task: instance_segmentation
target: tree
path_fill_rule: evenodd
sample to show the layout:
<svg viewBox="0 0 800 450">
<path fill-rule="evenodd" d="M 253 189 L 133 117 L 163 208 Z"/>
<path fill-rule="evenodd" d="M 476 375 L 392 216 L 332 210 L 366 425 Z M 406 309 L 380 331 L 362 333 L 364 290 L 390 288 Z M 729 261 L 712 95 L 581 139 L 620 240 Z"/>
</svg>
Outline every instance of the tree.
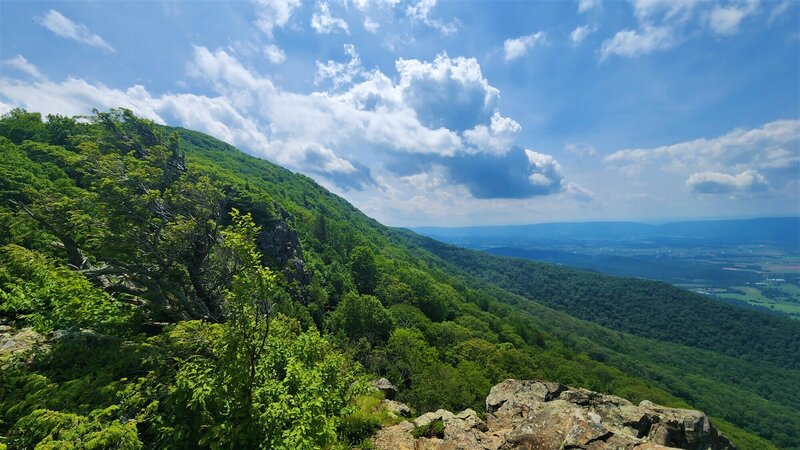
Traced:
<svg viewBox="0 0 800 450">
<path fill-rule="evenodd" d="M 350 338 L 357 339 L 363 337 L 373 344 L 383 343 L 388 339 L 393 327 L 390 313 L 386 310 L 378 299 L 371 295 L 360 295 L 348 292 L 331 317 L 334 329 L 343 330 Z"/>
<path fill-rule="evenodd" d="M 353 280 L 360 294 L 374 294 L 378 279 L 378 269 L 375 260 L 374 252 L 368 247 L 364 246 L 356 246 L 350 254 L 350 264 Z"/>
</svg>

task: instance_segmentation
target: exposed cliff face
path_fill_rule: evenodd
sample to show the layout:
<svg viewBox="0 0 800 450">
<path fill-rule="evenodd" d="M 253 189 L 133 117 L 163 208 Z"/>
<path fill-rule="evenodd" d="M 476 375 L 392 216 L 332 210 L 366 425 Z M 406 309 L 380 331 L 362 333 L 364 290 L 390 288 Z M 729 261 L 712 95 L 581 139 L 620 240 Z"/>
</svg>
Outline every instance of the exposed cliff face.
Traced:
<svg viewBox="0 0 800 450">
<path fill-rule="evenodd" d="M 412 422 L 405 422 L 379 430 L 374 439 L 375 448 L 383 450 L 422 449 L 522 449 L 535 450 L 580 449 L 592 450 L 609 449 L 655 449 L 678 448 L 694 450 L 723 450 L 736 448 L 711 425 L 707 416 L 700 411 L 661 407 L 646 400 L 636 405 L 624 399 L 583 389 L 573 389 L 561 384 L 541 381 L 506 380 L 492 388 L 486 400 L 486 421 L 481 420 L 470 408 L 458 414 L 443 410 L 424 414 Z M 440 426 L 431 426 L 438 421 L 442 422 Z"/>
<path fill-rule="evenodd" d="M 305 288 L 310 282 L 311 276 L 305 265 L 302 249 L 297 232 L 294 228 L 294 217 L 279 205 L 275 204 L 278 216 L 272 224 L 262 224 L 262 230 L 259 235 L 257 242 L 259 250 L 264 254 L 270 266 L 283 267 L 283 272 L 289 282 L 297 281 L 296 293 L 299 299 L 305 299 Z"/>
</svg>

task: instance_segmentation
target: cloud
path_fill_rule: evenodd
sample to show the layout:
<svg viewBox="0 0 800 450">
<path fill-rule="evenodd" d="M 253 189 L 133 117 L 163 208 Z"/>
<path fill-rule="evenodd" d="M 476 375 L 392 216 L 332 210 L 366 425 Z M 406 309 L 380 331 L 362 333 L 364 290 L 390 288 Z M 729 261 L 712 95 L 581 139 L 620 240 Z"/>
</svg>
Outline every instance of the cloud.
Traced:
<svg viewBox="0 0 800 450">
<path fill-rule="evenodd" d="M 270 62 L 274 64 L 280 64 L 284 62 L 286 58 L 285 52 L 274 44 L 270 44 L 263 47 L 263 52 Z"/>
<path fill-rule="evenodd" d="M 774 121 L 752 130 L 736 129 L 724 135 L 710 139 L 703 138 L 649 149 L 628 149 L 615 152 L 605 157 L 607 165 L 620 169 L 631 177 L 654 180 L 663 178 L 685 177 L 687 184 L 694 192 L 733 192 L 731 185 L 741 192 L 758 190 L 766 185 L 782 186 L 797 178 L 800 168 L 800 119 Z"/>
<path fill-rule="evenodd" d="M 711 29 L 715 34 L 723 36 L 730 36 L 738 33 L 740 24 L 745 17 L 754 13 L 758 10 L 759 2 L 756 0 L 748 0 L 739 5 L 719 6 L 714 7 L 709 16 L 709 25 Z"/>
<path fill-rule="evenodd" d="M 480 66 L 476 59 L 460 57 L 450 58 L 445 54 L 440 54 L 431 62 L 423 62 L 415 59 L 407 60 L 401 58 L 396 61 L 396 68 L 400 77 L 399 85 L 405 103 L 414 109 L 419 120 L 426 126 L 434 129 L 442 127 L 456 131 L 462 131 L 474 128 L 478 124 L 487 123 L 495 111 L 499 94 L 499 90 L 489 85 L 488 81 L 483 77 Z"/>
<path fill-rule="evenodd" d="M 554 194 L 563 191 L 561 166 L 552 156 L 536 152 L 532 150 L 516 147 L 501 155 L 481 153 L 477 154 L 458 154 L 451 158 L 441 158 L 437 161 L 445 168 L 451 180 L 466 187 L 472 196 L 479 199 L 520 199 Z"/>
<path fill-rule="evenodd" d="M 361 61 L 357 52 L 352 44 L 345 44 L 344 47 L 345 52 L 350 58 L 349 62 L 345 63 L 329 60 L 324 63 L 316 60 L 316 65 L 317 69 L 314 80 L 316 86 L 326 81 L 330 81 L 335 90 L 344 85 L 349 85 L 358 78 L 363 77 L 366 73 L 361 65 Z"/>
<path fill-rule="evenodd" d="M 44 77 L 39 71 L 36 66 L 31 63 L 25 58 L 21 55 L 17 55 L 16 57 L 4 60 L 1 64 L 7 65 L 27 74 L 36 79 L 40 79 Z"/>
<path fill-rule="evenodd" d="M 206 132 L 247 152 L 310 175 L 329 187 L 354 193 L 365 189 L 385 199 L 395 198 L 398 203 L 384 208 L 409 207 L 430 193 L 425 190 L 436 184 L 440 201 L 495 199 L 526 199 L 565 192 L 576 201 L 589 195 L 564 181 L 560 164 L 550 155 L 513 146 L 521 125 L 497 111 L 498 90 L 487 83 L 475 59 L 439 55 L 434 61 L 398 60 L 394 79 L 375 69 L 368 71 L 362 68 L 355 47 L 345 46 L 349 61 L 320 63 L 325 80 L 337 85 L 336 91 L 320 91 L 307 94 L 288 92 L 274 85 L 270 79 L 249 68 L 226 50 L 195 46 L 186 73 L 211 87 L 213 95 L 169 94 L 154 95 L 141 85 L 118 89 L 73 78 L 58 82 L 45 79 L 19 80 L 0 78 L 0 108 L 19 106 L 45 113 L 86 114 L 93 108 L 126 107 L 157 122 L 174 124 Z"/>
<path fill-rule="evenodd" d="M 372 33 L 376 33 L 380 27 L 380 24 L 373 20 L 368 17 L 365 17 L 363 24 L 364 29 L 369 32 Z"/>
<path fill-rule="evenodd" d="M 783 16 L 788 11 L 792 4 L 792 0 L 784 0 L 777 4 L 773 9 L 770 14 L 769 23 L 771 23 L 777 20 Z"/>
<path fill-rule="evenodd" d="M 768 188 L 768 184 L 764 176 L 753 170 L 749 170 L 736 175 L 732 175 L 716 172 L 708 172 L 694 173 L 687 179 L 686 184 L 693 192 L 700 194 L 752 193 L 762 191 Z"/>
<path fill-rule="evenodd" d="M 517 38 L 504 40 L 504 57 L 506 61 L 511 61 L 519 58 L 526 54 L 531 47 L 537 44 L 542 45 L 546 44 L 546 36 L 544 32 L 540 31 L 535 33 Z"/>
<path fill-rule="evenodd" d="M 649 149 L 630 149 L 617 151 L 607 156 L 604 160 L 612 165 L 623 166 L 640 166 L 665 163 L 676 169 L 692 167 L 713 168 L 725 168 L 750 166 L 758 168 L 769 168 L 779 162 L 781 168 L 790 168 L 796 165 L 800 159 L 800 120 L 791 119 L 771 122 L 752 130 L 736 129 L 722 136 L 711 139 L 701 138 L 690 141 Z"/>
<path fill-rule="evenodd" d="M 598 8 L 596 9 L 602 8 L 602 0 L 579 0 L 578 5 L 578 13 L 584 13 L 592 10 Z"/>
<path fill-rule="evenodd" d="M 514 120 L 506 117 L 502 117 L 499 112 L 495 111 L 491 118 L 489 126 L 482 124 L 476 125 L 473 129 L 464 131 L 463 135 L 466 142 L 476 147 L 479 151 L 498 154 L 505 153 L 515 141 L 517 136 L 521 130 L 521 126 Z"/>
<path fill-rule="evenodd" d="M 587 36 L 597 31 L 597 26 L 584 25 L 576 27 L 571 33 L 570 38 L 574 46 L 583 41 Z"/>
<path fill-rule="evenodd" d="M 640 21 L 647 20 L 652 20 L 657 18 L 676 21 L 686 20 L 691 17 L 696 7 L 700 2 L 700 0 L 631 0 L 635 15 Z"/>
<path fill-rule="evenodd" d="M 569 143 L 564 146 L 564 151 L 580 156 L 589 157 L 595 156 L 597 153 L 596 149 L 590 144 L 584 143 Z"/>
<path fill-rule="evenodd" d="M 55 34 L 61 37 L 74 40 L 78 42 L 102 49 L 109 52 L 115 52 L 115 49 L 99 36 L 91 32 L 85 25 L 76 23 L 55 10 L 51 9 L 43 16 L 34 18 L 36 21 Z"/>
<path fill-rule="evenodd" d="M 255 0 L 255 7 L 256 17 L 255 24 L 267 37 L 272 38 L 274 29 L 284 27 L 288 22 L 294 10 L 301 6 L 301 0 Z"/>
<path fill-rule="evenodd" d="M 338 28 L 347 34 L 349 34 L 349 28 L 347 23 L 343 19 L 339 18 L 333 17 L 330 11 L 329 3 L 317 1 L 315 6 L 315 10 L 312 16 L 311 23 L 312 28 L 318 33 L 323 34 L 330 34 Z"/>
<path fill-rule="evenodd" d="M 632 57 L 650 53 L 656 50 L 668 49 L 676 45 L 677 40 L 671 27 L 645 25 L 637 30 L 632 30 L 628 29 L 617 32 L 612 38 L 607 40 L 602 43 L 600 53 L 602 61 L 612 55 Z"/>
<path fill-rule="evenodd" d="M 590 190 L 583 187 L 575 183 L 568 182 L 565 188 L 565 192 L 571 197 L 579 201 L 584 202 L 590 202 L 595 201 L 597 197 L 595 193 Z"/>
<path fill-rule="evenodd" d="M 730 0 L 724 3 L 699 0 L 631 0 L 633 11 L 637 21 L 637 28 L 618 31 L 612 38 L 603 41 L 600 51 L 601 61 L 612 55 L 627 57 L 634 57 L 672 48 L 684 42 L 704 35 L 710 32 L 718 36 L 730 36 L 738 33 L 741 24 L 745 18 L 758 12 L 760 0 Z M 773 12 L 781 9 L 784 5 L 779 5 Z"/>
<path fill-rule="evenodd" d="M 406 14 L 408 18 L 415 22 L 422 23 L 437 30 L 446 35 L 451 34 L 456 32 L 458 28 L 456 22 L 445 23 L 437 19 L 430 18 L 431 12 L 437 3 L 437 0 L 419 0 L 406 7 Z"/>
</svg>

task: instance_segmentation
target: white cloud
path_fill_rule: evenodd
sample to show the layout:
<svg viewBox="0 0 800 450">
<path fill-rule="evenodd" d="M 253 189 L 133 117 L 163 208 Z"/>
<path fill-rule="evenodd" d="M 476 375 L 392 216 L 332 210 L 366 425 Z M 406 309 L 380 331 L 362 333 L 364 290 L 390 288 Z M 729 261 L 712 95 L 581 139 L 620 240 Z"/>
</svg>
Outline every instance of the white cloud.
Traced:
<svg viewBox="0 0 800 450">
<path fill-rule="evenodd" d="M 535 33 L 512 39 L 508 39 L 504 41 L 504 57 L 506 61 L 511 61 L 521 57 L 533 46 L 537 44 L 541 45 L 546 44 L 546 36 L 544 32 L 540 31 Z"/>
<path fill-rule="evenodd" d="M 91 32 L 85 25 L 76 23 L 55 10 L 51 9 L 43 16 L 35 18 L 35 20 L 58 36 L 99 48 L 109 52 L 115 52 L 115 49 L 99 36 Z"/>
<path fill-rule="evenodd" d="M 373 20 L 368 17 L 365 17 L 363 24 L 364 29 L 369 32 L 373 33 L 377 32 L 380 27 L 380 24 Z"/>
<path fill-rule="evenodd" d="M 681 21 L 690 18 L 694 11 L 696 6 L 700 3 L 700 0 L 631 0 L 635 14 L 639 20 L 646 20 L 660 17 L 664 19 Z"/>
<path fill-rule="evenodd" d="M 602 0 L 579 0 L 578 5 L 578 13 L 584 13 L 596 8 L 602 8 Z"/>
<path fill-rule="evenodd" d="M 677 39 L 672 28 L 663 26 L 654 26 L 646 24 L 638 30 L 632 30 L 628 29 L 617 32 L 614 37 L 603 42 L 600 51 L 601 61 L 612 55 L 632 57 L 650 53 L 656 50 L 669 49 L 677 44 Z"/>
<path fill-rule="evenodd" d="M 793 4 L 792 0 L 784 0 L 777 4 L 773 9 L 770 14 L 769 21 L 771 23 L 780 18 L 786 13 Z M 796 2 L 793 3 L 796 4 Z"/>
<path fill-rule="evenodd" d="M 569 143 L 565 145 L 564 150 L 569 153 L 572 153 L 579 156 L 590 157 L 595 156 L 597 153 L 596 149 L 590 144 L 584 143 Z"/>
<path fill-rule="evenodd" d="M 717 6 L 712 10 L 709 16 L 709 25 L 711 29 L 715 34 L 725 36 L 730 36 L 738 33 L 740 24 L 745 17 L 754 13 L 758 10 L 759 3 L 758 0 L 748 0 L 739 5 Z"/>
<path fill-rule="evenodd" d="M 718 190 L 719 192 L 748 191 L 762 188 L 766 185 L 781 186 L 797 178 L 800 168 L 800 119 L 775 121 L 751 130 L 737 129 L 718 137 L 710 139 L 702 138 L 670 145 L 648 149 L 628 149 L 615 152 L 605 157 L 606 163 L 621 170 L 633 179 L 654 180 L 665 178 L 684 177 L 690 181 L 686 183 L 696 192 Z"/>
<path fill-rule="evenodd" d="M 570 38 L 574 46 L 580 43 L 588 36 L 598 30 L 596 26 L 584 25 L 576 27 L 571 33 Z"/>
<path fill-rule="evenodd" d="M 572 182 L 568 182 L 565 188 L 565 192 L 571 197 L 583 202 L 589 202 L 594 201 L 597 197 L 595 193 L 590 190 L 583 187 L 577 184 Z"/>
<path fill-rule="evenodd" d="M 528 178 L 532 185 L 536 186 L 550 193 L 554 192 L 558 192 L 562 190 L 562 170 L 560 164 L 552 156 L 534 151 L 529 149 L 524 149 L 528 160 L 531 173 Z"/>
<path fill-rule="evenodd" d="M 311 23 L 312 28 L 318 33 L 323 34 L 329 34 L 338 29 L 340 29 L 349 35 L 349 28 L 347 23 L 343 19 L 339 18 L 333 17 L 330 11 L 330 7 L 328 3 L 323 1 L 317 1 L 316 3 L 315 10 L 312 16 Z"/>
<path fill-rule="evenodd" d="M 288 22 L 294 10 L 301 6 L 301 0 L 255 0 L 256 26 L 266 35 L 272 39 L 274 29 L 284 27 Z"/>
<path fill-rule="evenodd" d="M 479 63 L 475 58 L 466 58 L 462 57 L 450 58 L 445 54 L 439 54 L 432 63 L 415 60 L 397 59 L 396 68 L 400 76 L 399 87 L 403 94 L 404 102 L 413 108 L 421 122 L 431 128 L 444 127 L 451 130 L 462 131 L 473 128 L 479 124 L 488 122 L 495 111 L 499 94 L 499 90 L 489 85 L 488 81 L 483 77 Z"/>
<path fill-rule="evenodd" d="M 435 7 L 437 3 L 437 0 L 419 0 L 406 7 L 406 16 L 413 21 L 422 23 L 437 30 L 446 35 L 451 34 L 456 32 L 458 28 L 455 22 L 445 23 L 437 19 L 434 19 L 430 17 L 432 11 Z"/>
<path fill-rule="evenodd" d="M 27 74 L 36 79 L 40 79 L 44 77 L 39 71 L 36 66 L 31 63 L 25 58 L 21 55 L 17 55 L 16 57 L 5 60 L 2 63 L 18 70 Z"/>
<path fill-rule="evenodd" d="M 279 64 L 283 63 L 286 59 L 286 55 L 284 51 L 280 48 L 273 44 L 268 45 L 264 46 L 263 51 L 264 55 L 268 58 L 268 60 L 274 64 Z"/>
<path fill-rule="evenodd" d="M 141 85 L 120 89 L 71 78 L 56 83 L 45 78 L 16 80 L 0 77 L 0 112 L 19 106 L 44 113 L 88 114 L 92 108 L 126 107 L 149 119 L 203 131 L 255 155 L 312 176 L 336 192 L 348 191 L 348 198 L 370 213 L 385 219 L 404 217 L 429 217 L 434 211 L 463 215 L 463 208 L 496 211 L 496 201 L 507 207 L 528 208 L 527 199 L 561 193 L 571 200 L 582 201 L 591 196 L 565 181 L 559 164 L 552 156 L 511 145 L 521 127 L 512 119 L 501 115 L 496 106 L 499 93 L 483 76 L 476 59 L 439 56 L 433 61 L 397 60 L 397 74 L 393 79 L 378 70 L 364 71 L 352 46 L 345 49 L 353 64 L 341 63 L 358 73 L 334 92 L 290 93 L 276 86 L 268 78 L 249 68 L 226 50 L 195 47 L 187 67 L 189 75 L 212 87 L 213 95 L 179 94 L 153 94 Z M 441 125 L 431 127 L 419 117 Z M 412 215 L 421 208 L 424 216 Z"/>
<path fill-rule="evenodd" d="M 345 53 L 351 58 L 347 63 L 338 62 L 333 60 L 329 60 L 325 63 L 316 60 L 317 71 L 316 71 L 314 82 L 317 86 L 322 82 L 330 80 L 335 90 L 344 85 L 349 85 L 358 78 L 363 77 L 366 72 L 361 65 L 361 61 L 357 52 L 352 44 L 344 44 Z"/>
<path fill-rule="evenodd" d="M 502 117 L 499 112 L 495 111 L 491 118 L 489 127 L 481 123 L 471 130 L 466 130 L 463 134 L 466 142 L 475 146 L 479 151 L 500 154 L 504 153 L 511 147 L 522 128 L 517 122 L 510 118 Z"/>
<path fill-rule="evenodd" d="M 686 184 L 693 192 L 703 194 L 744 193 L 757 192 L 767 189 L 768 184 L 764 176 L 753 170 L 749 170 L 736 175 L 732 175 L 716 172 L 708 172 L 694 173 L 687 179 Z"/>
</svg>

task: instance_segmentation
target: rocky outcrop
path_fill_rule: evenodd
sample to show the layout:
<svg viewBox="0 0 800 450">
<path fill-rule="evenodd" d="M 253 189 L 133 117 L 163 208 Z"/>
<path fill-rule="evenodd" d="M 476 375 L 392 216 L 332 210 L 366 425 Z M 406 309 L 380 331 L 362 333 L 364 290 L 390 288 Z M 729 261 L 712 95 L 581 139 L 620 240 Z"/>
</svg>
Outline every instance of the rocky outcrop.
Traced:
<svg viewBox="0 0 800 450">
<path fill-rule="evenodd" d="M 394 400 L 397 393 L 397 389 L 387 378 L 381 378 L 373 382 L 373 387 L 384 395 L 384 398 L 388 400 Z"/>
<path fill-rule="evenodd" d="M 485 423 L 471 408 L 456 415 L 444 409 L 424 414 L 412 422 L 405 422 L 379 430 L 373 442 L 377 449 L 391 450 L 414 449 L 480 449 L 489 450 L 512 449 L 540 450 L 575 449 L 597 450 L 606 449 L 657 449 L 678 448 L 694 450 L 723 450 L 736 448 L 711 425 L 707 416 L 699 411 L 663 407 L 646 401 L 636 405 L 622 398 L 582 389 L 575 389 L 556 383 L 540 381 L 506 380 L 492 388 L 486 399 L 486 419 Z M 435 421 L 442 421 L 438 427 L 431 426 Z"/>
<path fill-rule="evenodd" d="M 305 288 L 311 281 L 311 275 L 306 267 L 301 245 L 297 232 L 294 228 L 294 217 L 276 202 L 275 206 L 277 217 L 270 224 L 261 224 L 261 231 L 257 239 L 258 250 L 264 255 L 269 266 L 282 268 L 287 281 L 291 282 L 295 281 L 299 284 L 294 288 L 297 292 L 293 292 L 298 299 L 305 300 L 306 296 Z"/>
<path fill-rule="evenodd" d="M 0 362 L 9 358 L 15 354 L 24 352 L 29 350 L 45 342 L 45 337 L 38 333 L 31 328 L 23 328 L 18 330 L 6 325 L 0 325 Z"/>
</svg>

